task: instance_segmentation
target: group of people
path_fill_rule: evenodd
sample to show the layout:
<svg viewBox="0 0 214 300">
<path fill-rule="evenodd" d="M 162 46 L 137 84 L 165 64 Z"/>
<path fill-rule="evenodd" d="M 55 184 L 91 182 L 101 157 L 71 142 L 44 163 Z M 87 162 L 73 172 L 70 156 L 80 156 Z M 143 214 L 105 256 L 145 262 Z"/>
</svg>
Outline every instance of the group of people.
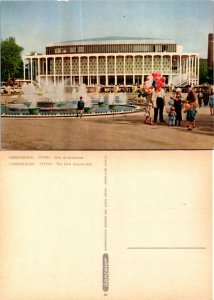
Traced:
<svg viewBox="0 0 214 300">
<path fill-rule="evenodd" d="M 196 107 L 197 109 L 197 97 L 194 91 L 191 86 L 192 85 L 187 85 L 186 88 L 187 95 L 185 99 L 182 96 L 182 90 L 179 88 L 176 89 L 175 95 L 171 96 L 169 101 L 168 113 L 168 126 L 172 126 L 176 125 L 181 126 L 182 116 L 182 109 L 184 109 L 184 113 L 186 113 L 186 119 L 189 123 L 188 126 L 188 130 L 192 130 L 195 126 L 195 117 L 197 112 Z M 165 104 L 165 92 L 163 88 L 157 92 L 155 91 L 151 94 L 147 96 L 147 105 L 146 116 L 144 122 L 146 124 L 154 125 L 157 121 L 158 117 L 160 122 L 166 122 L 163 117 L 163 113 Z M 212 89 L 210 95 L 209 93 L 209 98 L 210 114 L 214 116 L 214 94 Z M 152 122 L 152 108 L 154 108 L 154 118 Z"/>
<path fill-rule="evenodd" d="M 207 106 L 209 103 L 209 97 L 210 95 L 208 90 L 206 89 L 200 89 L 197 95 L 198 101 L 198 106 L 201 107 L 202 105 Z"/>
<path fill-rule="evenodd" d="M 168 116 L 168 126 L 174 126 L 176 125 L 181 126 L 182 116 L 182 109 L 184 109 L 184 113 L 186 113 L 186 119 L 189 123 L 188 126 L 188 130 L 192 130 L 195 126 L 195 116 L 197 112 L 196 107 L 197 109 L 197 97 L 194 91 L 191 87 L 191 85 L 187 85 L 186 88 L 187 95 L 185 100 L 182 96 L 182 90 L 179 88 L 176 89 L 175 95 L 171 96 L 169 101 Z M 163 117 L 163 113 L 165 104 L 165 92 L 162 87 L 158 92 L 155 91 L 151 94 L 147 95 L 147 105 L 146 116 L 144 122 L 146 124 L 154 125 L 157 121 L 158 117 L 160 122 L 166 122 Z M 214 93 L 212 88 L 209 95 L 209 99 L 208 103 L 210 107 L 210 114 L 214 117 Z M 77 118 L 80 114 L 81 119 L 84 109 L 84 102 L 81 96 L 77 104 Z M 154 108 L 154 118 L 152 122 L 152 108 Z"/>
</svg>

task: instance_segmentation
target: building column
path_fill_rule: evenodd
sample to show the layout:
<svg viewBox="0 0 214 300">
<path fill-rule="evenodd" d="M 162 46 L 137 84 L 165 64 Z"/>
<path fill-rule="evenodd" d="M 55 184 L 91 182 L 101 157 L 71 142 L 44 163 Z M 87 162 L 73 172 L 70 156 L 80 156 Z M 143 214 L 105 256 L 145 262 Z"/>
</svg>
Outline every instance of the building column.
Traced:
<svg viewBox="0 0 214 300">
<path fill-rule="evenodd" d="M 117 85 L 117 79 L 116 66 L 116 54 L 114 57 L 114 67 L 115 81 L 115 85 Z"/>
<path fill-rule="evenodd" d="M 194 56 L 193 59 L 193 74 L 194 75 L 193 78 L 194 76 L 193 81 L 194 85 L 196 82 L 196 56 Z"/>
<path fill-rule="evenodd" d="M 144 73 L 145 75 L 144 68 L 144 54 L 142 57 L 142 86 L 144 83 Z"/>
<path fill-rule="evenodd" d="M 161 67 L 160 72 L 162 76 L 163 74 L 163 55 L 161 55 Z"/>
<path fill-rule="evenodd" d="M 196 68 L 197 64 L 196 57 L 195 55 L 194 60 L 194 82 L 196 85 L 196 75 L 197 77 L 196 73 L 197 75 Z"/>
<path fill-rule="evenodd" d="M 198 61 L 197 70 L 197 82 L 199 85 L 199 56 L 197 56 L 197 63 Z"/>
<path fill-rule="evenodd" d="M 126 85 L 126 73 L 125 62 L 125 58 L 126 56 L 124 54 L 124 85 Z"/>
<path fill-rule="evenodd" d="M 192 57 L 192 83 L 196 82 L 195 81 L 195 57 Z"/>
<path fill-rule="evenodd" d="M 98 70 L 98 55 L 96 58 L 96 65 L 97 63 L 96 68 L 96 77 L 97 79 L 96 78 L 97 84 L 97 85 L 101 84 L 99 83 Z"/>
<path fill-rule="evenodd" d="M 30 58 L 30 63 L 31 67 L 30 78 L 32 84 L 33 76 L 33 63 L 32 58 Z"/>
<path fill-rule="evenodd" d="M 61 81 L 64 86 L 64 58 L 62 55 L 62 81 Z"/>
<path fill-rule="evenodd" d="M 190 64 L 190 61 L 191 59 L 189 54 L 188 63 L 188 82 L 190 85 L 190 66 L 191 68 Z"/>
<path fill-rule="evenodd" d="M 192 81 L 193 79 L 193 84 L 195 84 L 195 80 L 196 76 L 195 71 L 196 70 L 195 67 L 195 55 L 193 58 L 193 77 Z"/>
<path fill-rule="evenodd" d="M 155 71 L 153 70 L 154 68 L 154 55 L 152 55 L 152 73 Z"/>
<path fill-rule="evenodd" d="M 38 82 L 39 88 L 41 84 L 40 71 L 40 59 L 38 56 Z"/>
<path fill-rule="evenodd" d="M 106 85 L 108 85 L 108 75 L 107 62 L 107 55 L 105 58 L 106 74 Z"/>
<path fill-rule="evenodd" d="M 180 86 L 182 81 L 181 67 L 181 55 L 179 55 L 179 67 L 180 81 Z"/>
<path fill-rule="evenodd" d="M 135 57 L 133 54 L 133 71 L 132 69 L 133 73 L 133 84 L 135 84 Z"/>
<path fill-rule="evenodd" d="M 31 76 L 31 59 L 29 59 L 29 63 L 28 74 L 28 80 L 30 80 Z"/>
<path fill-rule="evenodd" d="M 70 85 L 73 86 L 72 73 L 72 56 L 70 56 Z"/>
<path fill-rule="evenodd" d="M 171 80 L 171 84 L 173 84 L 173 78 L 172 65 L 172 53 L 170 56 L 170 68 Z"/>
<path fill-rule="evenodd" d="M 89 73 L 89 55 L 87 58 L 87 84 L 90 85 L 91 85 L 91 81 L 90 78 L 91 80 Z"/>
<path fill-rule="evenodd" d="M 45 70 L 46 82 L 46 87 L 48 84 L 48 75 L 47 72 L 48 70 L 47 63 L 48 65 L 47 58 L 46 56 L 45 66 Z"/>
<path fill-rule="evenodd" d="M 56 66 L 55 59 L 56 59 L 54 56 L 53 67 L 54 81 L 54 86 L 56 86 Z"/>
<path fill-rule="evenodd" d="M 81 74 L 81 67 L 80 60 L 80 56 L 78 57 L 79 59 L 79 76 L 78 74 L 79 78 L 79 85 L 83 82 L 80 82 Z"/>
</svg>

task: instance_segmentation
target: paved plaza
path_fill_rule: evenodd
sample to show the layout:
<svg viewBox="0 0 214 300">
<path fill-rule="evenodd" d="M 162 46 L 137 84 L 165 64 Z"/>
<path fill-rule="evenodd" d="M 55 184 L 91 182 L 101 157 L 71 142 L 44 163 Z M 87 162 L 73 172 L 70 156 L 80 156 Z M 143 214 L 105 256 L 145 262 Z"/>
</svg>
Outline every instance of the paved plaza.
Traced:
<svg viewBox="0 0 214 300">
<path fill-rule="evenodd" d="M 154 125 L 147 125 L 143 123 L 145 117 L 143 112 L 119 115 L 99 116 L 94 117 L 85 115 L 82 119 L 74 117 L 54 117 L 46 119 L 39 118 L 35 119 L 1 118 L 2 138 L 2 149 L 5 150 L 139 150 L 162 149 L 214 149 L 213 131 L 214 127 L 214 117 L 209 114 L 209 107 L 200 107 L 196 117 L 196 128 L 191 131 L 187 131 L 187 122 L 182 120 L 182 126 L 169 127 L 166 123 L 160 123 L 158 122 Z"/>
</svg>

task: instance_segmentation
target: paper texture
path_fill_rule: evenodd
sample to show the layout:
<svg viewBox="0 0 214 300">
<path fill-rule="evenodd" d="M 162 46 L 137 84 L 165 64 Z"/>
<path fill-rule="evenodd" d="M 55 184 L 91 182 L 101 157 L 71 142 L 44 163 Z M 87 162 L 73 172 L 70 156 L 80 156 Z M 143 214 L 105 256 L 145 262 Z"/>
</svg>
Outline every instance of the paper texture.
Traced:
<svg viewBox="0 0 214 300">
<path fill-rule="evenodd" d="M 1 195 L 0 208 L 1 215 L 0 266 L 0 299 L 9 300 L 94 300 L 99 299 L 124 300 L 128 299 L 143 300 L 211 300 L 211 151 L 162 151 L 86 152 L 0 152 L 0 191 Z"/>
</svg>

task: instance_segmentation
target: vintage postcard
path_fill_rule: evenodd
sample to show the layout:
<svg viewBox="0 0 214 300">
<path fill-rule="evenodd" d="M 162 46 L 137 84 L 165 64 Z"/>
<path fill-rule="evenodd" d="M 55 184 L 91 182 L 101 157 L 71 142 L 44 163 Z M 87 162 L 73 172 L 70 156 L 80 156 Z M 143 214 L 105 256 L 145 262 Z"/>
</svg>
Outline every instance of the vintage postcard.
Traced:
<svg viewBox="0 0 214 300">
<path fill-rule="evenodd" d="M 1 152 L 0 177 L 1 204 L 0 208 L 1 214 L 0 279 L 1 283 L 0 298 L 6 300 L 40 299 L 85 300 L 103 299 L 120 300 L 136 299 L 181 300 L 212 299 L 211 292 L 211 202 L 212 198 L 211 177 L 211 152 L 207 151 L 95 152 L 18 152 Z"/>
<path fill-rule="evenodd" d="M 212 300 L 212 170 L 214 109 L 213 78 L 213 0 L 193 1 L 101 0 L 3 1 L 0 4 L 1 30 L 1 97 L 0 206 L 0 299 L 9 300 L 185 300 Z"/>
<path fill-rule="evenodd" d="M 147 150 L 168 149 L 213 149 L 213 119 L 214 114 L 213 75 L 213 0 L 199 1 L 153 1 L 105 0 L 91 1 L 1 1 L 1 104 L 2 150 Z"/>
</svg>

